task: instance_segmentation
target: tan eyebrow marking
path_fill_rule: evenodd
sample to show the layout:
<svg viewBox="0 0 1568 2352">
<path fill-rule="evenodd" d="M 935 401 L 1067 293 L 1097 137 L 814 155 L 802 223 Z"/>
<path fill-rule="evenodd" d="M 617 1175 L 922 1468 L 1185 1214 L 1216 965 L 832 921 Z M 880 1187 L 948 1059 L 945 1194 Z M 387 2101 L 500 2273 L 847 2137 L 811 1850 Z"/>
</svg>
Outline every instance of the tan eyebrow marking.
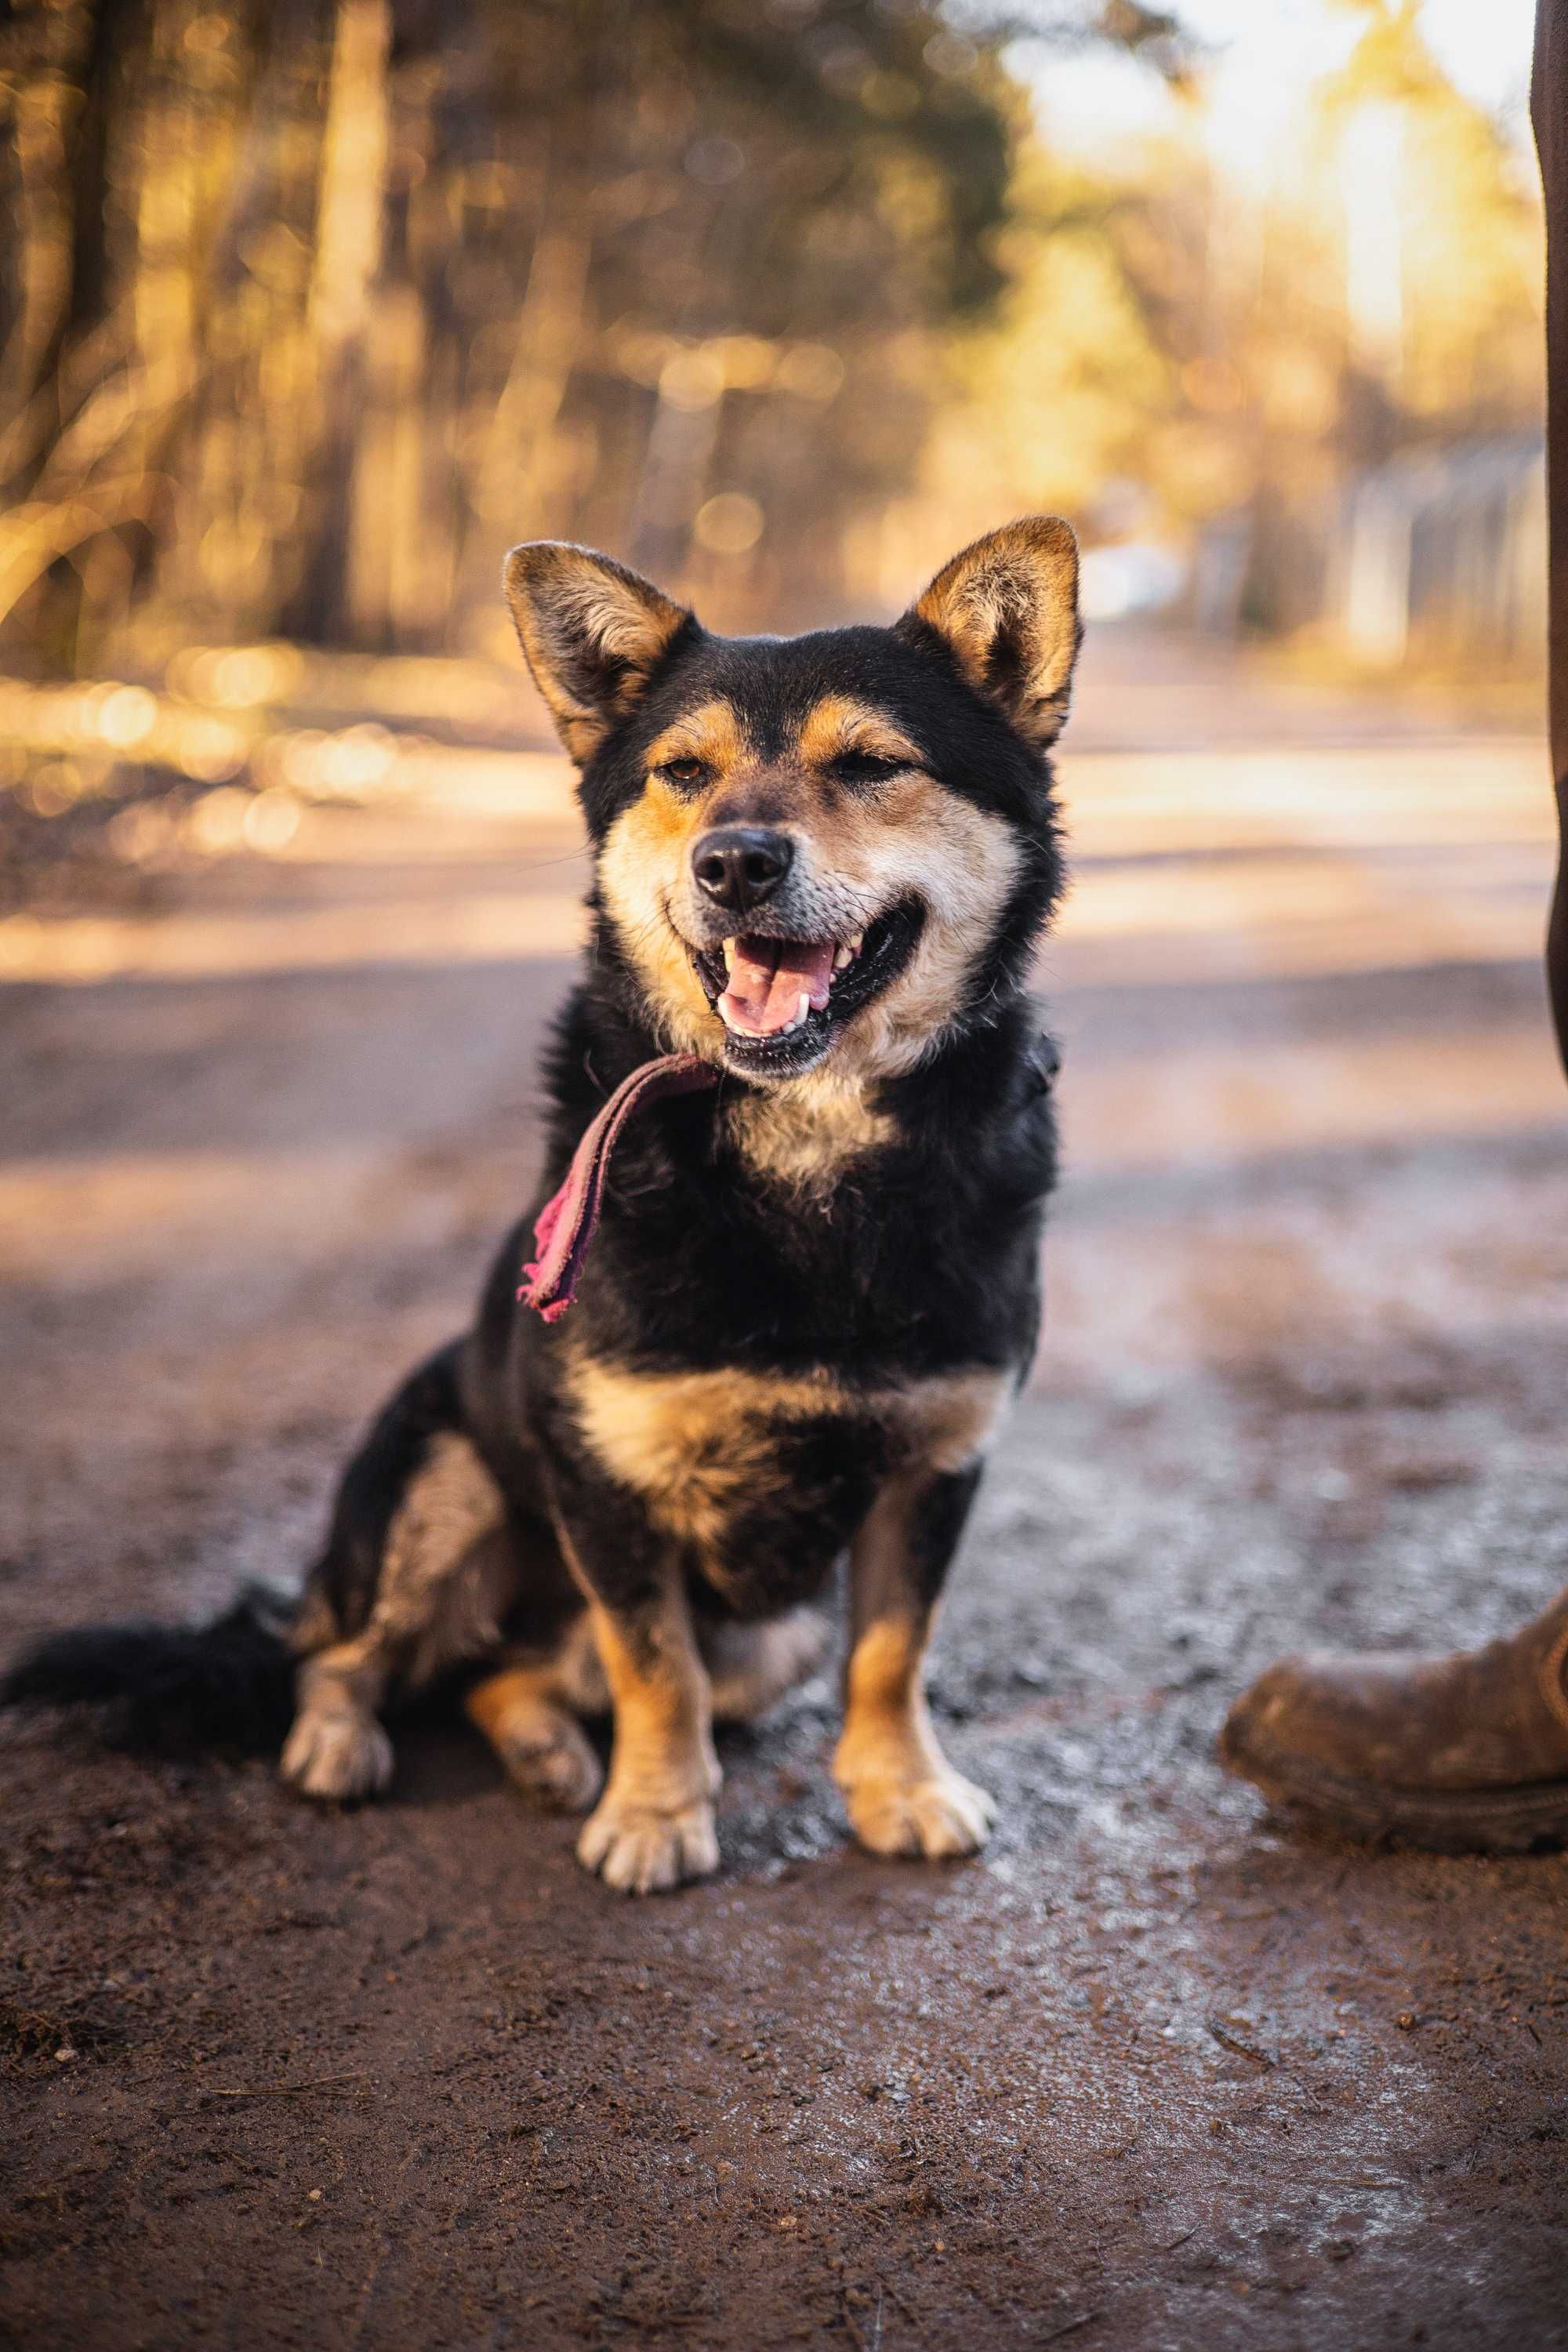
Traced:
<svg viewBox="0 0 1568 2352">
<path fill-rule="evenodd" d="M 801 725 L 798 740 L 800 755 L 810 763 L 824 764 L 849 751 L 908 766 L 921 767 L 924 763 L 919 751 L 881 709 L 843 695 L 826 695 L 813 707 Z"/>
<path fill-rule="evenodd" d="M 650 771 L 679 759 L 696 758 L 716 772 L 726 772 L 738 763 L 743 750 L 741 727 L 733 706 L 724 699 L 718 698 L 682 715 L 659 734 L 645 756 Z"/>
</svg>

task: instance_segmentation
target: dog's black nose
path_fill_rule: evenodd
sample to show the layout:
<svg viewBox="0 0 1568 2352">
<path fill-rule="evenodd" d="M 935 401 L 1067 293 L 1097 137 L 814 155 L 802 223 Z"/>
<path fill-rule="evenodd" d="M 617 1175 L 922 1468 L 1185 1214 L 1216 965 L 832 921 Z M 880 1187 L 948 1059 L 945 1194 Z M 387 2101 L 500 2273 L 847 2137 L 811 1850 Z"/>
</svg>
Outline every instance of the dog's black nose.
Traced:
<svg viewBox="0 0 1568 2352">
<path fill-rule="evenodd" d="M 694 876 L 701 893 L 718 905 L 739 915 L 761 904 L 776 891 L 788 871 L 795 851 L 789 835 L 769 828 L 737 825 L 712 829 L 700 837 L 691 852 Z"/>
</svg>

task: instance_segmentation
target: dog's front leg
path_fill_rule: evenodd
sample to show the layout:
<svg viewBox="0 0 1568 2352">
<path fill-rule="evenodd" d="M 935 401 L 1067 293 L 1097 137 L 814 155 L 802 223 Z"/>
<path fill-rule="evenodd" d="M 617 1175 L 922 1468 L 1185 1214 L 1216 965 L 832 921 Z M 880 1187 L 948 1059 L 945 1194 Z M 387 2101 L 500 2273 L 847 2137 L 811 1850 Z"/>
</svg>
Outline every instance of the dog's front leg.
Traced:
<svg viewBox="0 0 1568 2352">
<path fill-rule="evenodd" d="M 614 1727 L 611 1766 L 604 1795 L 584 1826 L 576 1847 L 580 1861 L 621 1892 L 640 1894 L 664 1890 L 715 1871 L 719 1858 L 712 1809 L 721 1779 L 712 1743 L 710 1690 L 695 1638 L 678 1548 L 655 1528 L 626 1491 L 598 1484 L 561 1481 L 555 1498 L 565 1554 L 588 1599 L 593 1631 L 612 1699 Z"/>
<path fill-rule="evenodd" d="M 834 1768 L 852 1825 L 860 1842 L 875 1853 L 937 1857 L 973 1853 L 984 1845 L 995 1814 L 992 1799 L 956 1772 L 942 1755 L 931 1723 L 922 1685 L 923 1657 L 937 1601 L 979 1482 L 979 1464 L 956 1471 L 925 1469 L 900 1473 L 885 1485 L 856 1538 L 851 1554 L 851 1644 L 846 1674 L 846 1716 Z"/>
</svg>

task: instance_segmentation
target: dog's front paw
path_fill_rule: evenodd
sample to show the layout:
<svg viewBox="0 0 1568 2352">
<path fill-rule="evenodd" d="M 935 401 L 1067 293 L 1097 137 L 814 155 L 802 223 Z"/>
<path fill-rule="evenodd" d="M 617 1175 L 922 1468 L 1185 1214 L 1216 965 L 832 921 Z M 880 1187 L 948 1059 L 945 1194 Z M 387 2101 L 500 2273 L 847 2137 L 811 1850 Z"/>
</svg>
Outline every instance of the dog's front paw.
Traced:
<svg viewBox="0 0 1568 2352">
<path fill-rule="evenodd" d="M 845 1788 L 845 1802 L 852 1827 L 860 1843 L 875 1853 L 934 1859 L 974 1853 L 984 1845 L 996 1818 L 996 1806 L 989 1794 L 944 1764 L 934 1772 L 906 1778 L 869 1778 Z"/>
<path fill-rule="evenodd" d="M 674 1812 L 663 1812 L 621 1801 L 612 1793 L 605 1798 L 584 1828 L 576 1848 L 579 1860 L 620 1893 L 643 1895 L 672 1889 L 682 1883 L 713 1874 L 720 1861 L 712 1806 L 702 1801 Z"/>
<path fill-rule="evenodd" d="M 321 1801 L 348 1801 L 380 1794 L 391 1784 L 395 1754 L 385 1731 L 373 1717 L 346 1711 L 313 1709 L 308 1703 L 297 1718 L 280 1756 L 281 1775 L 302 1795 Z"/>
</svg>

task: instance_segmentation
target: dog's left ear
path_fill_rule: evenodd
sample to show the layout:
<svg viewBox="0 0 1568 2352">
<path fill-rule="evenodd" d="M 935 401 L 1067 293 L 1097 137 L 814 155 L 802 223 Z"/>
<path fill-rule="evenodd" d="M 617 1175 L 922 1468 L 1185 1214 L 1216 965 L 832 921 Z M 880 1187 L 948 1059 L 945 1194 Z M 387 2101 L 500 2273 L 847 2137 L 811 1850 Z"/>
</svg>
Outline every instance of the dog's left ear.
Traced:
<svg viewBox="0 0 1568 2352">
<path fill-rule="evenodd" d="M 695 618 L 640 576 L 598 552 L 566 542 L 541 541 L 518 545 L 505 558 L 503 587 L 530 669 L 547 705 L 564 748 L 579 766 L 585 764 L 606 735 L 626 717 L 677 634 Z"/>
<path fill-rule="evenodd" d="M 1044 516 L 1022 519 L 984 537 L 952 559 L 895 628 L 910 639 L 931 628 L 942 637 L 969 685 L 1000 707 L 1018 734 L 1041 750 L 1054 741 L 1067 718 L 1073 668 L 1081 635 L 1078 608 L 1079 563 L 1076 536 L 1065 520 Z"/>
</svg>

